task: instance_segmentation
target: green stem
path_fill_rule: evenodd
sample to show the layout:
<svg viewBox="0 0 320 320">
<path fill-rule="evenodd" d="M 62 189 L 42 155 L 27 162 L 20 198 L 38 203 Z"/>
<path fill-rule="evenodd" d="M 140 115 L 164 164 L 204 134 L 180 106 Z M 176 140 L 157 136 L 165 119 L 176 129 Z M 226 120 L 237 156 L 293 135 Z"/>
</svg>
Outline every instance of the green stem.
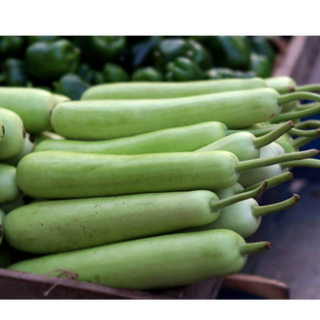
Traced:
<svg viewBox="0 0 320 320">
<path fill-rule="evenodd" d="M 320 168 L 320 160 L 318 159 L 306 159 L 302 160 L 292 161 L 282 163 L 281 166 L 283 168 L 303 167 Z"/>
<path fill-rule="evenodd" d="M 235 165 L 235 168 L 238 173 L 249 170 L 261 167 L 268 166 L 294 160 L 298 160 L 312 157 L 316 156 L 319 152 L 319 150 L 315 149 L 312 149 L 304 151 L 288 153 L 275 156 L 272 157 L 262 158 L 250 160 L 239 162 Z"/>
<path fill-rule="evenodd" d="M 311 108 L 312 108 L 318 105 L 318 103 L 316 102 L 312 103 L 304 104 L 300 104 L 298 105 L 296 110 L 298 111 L 301 110 L 305 110 Z"/>
<path fill-rule="evenodd" d="M 265 180 L 268 182 L 267 189 L 265 190 L 267 190 L 276 186 L 280 184 L 284 183 L 293 179 L 293 174 L 290 172 L 286 172 L 284 173 L 279 175 L 268 179 L 269 180 Z M 250 191 L 257 188 L 257 187 L 261 185 L 261 182 L 259 182 L 243 190 L 242 192 L 245 192 Z M 311 159 L 306 159 L 308 160 L 299 160 L 302 161 L 307 161 Z M 291 162 L 286 162 L 289 163 Z M 313 158 L 312 160 L 314 160 Z M 295 162 L 294 160 L 293 162 Z"/>
<path fill-rule="evenodd" d="M 238 202 L 249 199 L 249 198 L 253 198 L 260 194 L 266 189 L 268 185 L 267 181 L 262 182 L 264 183 L 260 183 L 258 187 L 253 190 L 252 190 L 235 195 L 225 199 L 218 200 L 214 200 L 210 203 L 210 207 L 212 211 L 216 211 L 220 209 L 231 205 Z"/>
<path fill-rule="evenodd" d="M 318 120 L 309 120 L 301 122 L 300 122 L 296 124 L 295 129 L 298 128 L 305 129 L 309 129 L 320 128 L 320 121 Z"/>
<path fill-rule="evenodd" d="M 259 129 L 253 129 L 245 130 L 247 129 L 239 130 L 227 130 L 227 135 L 228 135 L 245 131 L 251 133 L 257 137 L 260 137 L 267 134 L 271 132 L 276 128 L 278 128 L 279 127 L 275 124 Z M 291 128 L 289 131 L 290 134 L 296 136 L 310 136 L 315 134 L 314 130 L 305 130 L 297 129 L 298 124 L 295 124 L 295 128 Z M 320 122 L 316 125 L 310 128 L 318 127 L 316 128 L 320 127 Z M 308 122 L 306 121 L 302 122 L 301 123 L 301 124 L 305 122 Z M 300 128 L 301 127 L 302 129 L 302 126 L 298 127 Z"/>
<path fill-rule="evenodd" d="M 260 137 L 256 138 L 254 138 L 254 144 L 257 149 L 259 149 L 271 143 L 276 140 L 285 133 L 287 132 L 295 126 L 294 122 L 292 121 L 288 121 L 270 132 Z"/>
<path fill-rule="evenodd" d="M 294 136 L 305 137 L 316 136 L 318 131 L 316 130 L 318 129 L 308 130 L 303 130 L 295 128 L 291 129 L 289 133 Z"/>
<path fill-rule="evenodd" d="M 320 95 L 308 92 L 292 92 L 294 93 L 284 94 L 279 96 L 278 99 L 278 103 L 281 105 L 285 103 L 286 103 L 297 100 L 310 100 L 318 102 L 320 102 Z"/>
<path fill-rule="evenodd" d="M 315 107 L 309 108 L 305 110 L 295 111 L 281 114 L 271 121 L 273 123 L 277 123 L 286 121 L 294 119 L 302 118 L 314 115 L 320 112 L 320 105 L 318 102 L 317 105 Z"/>
<path fill-rule="evenodd" d="M 291 207 L 300 201 L 300 197 L 298 194 L 294 194 L 293 197 L 290 198 L 281 202 L 269 205 L 261 206 L 259 206 L 252 208 L 253 215 L 256 217 L 260 217 L 276 212 L 284 210 Z"/>
<path fill-rule="evenodd" d="M 300 137 L 296 139 L 293 140 L 291 144 L 293 148 L 297 150 L 303 146 L 319 138 L 320 134 L 320 130 L 318 128 L 316 131 L 315 129 L 315 134 L 313 136 L 305 137 Z"/>
<path fill-rule="evenodd" d="M 248 255 L 257 253 L 265 251 L 270 249 L 271 247 L 271 243 L 266 241 L 262 241 L 264 242 L 248 243 L 240 244 L 239 249 L 240 254 L 244 255 Z"/>
<path fill-rule="evenodd" d="M 298 92 L 304 91 L 307 92 L 319 92 L 320 90 L 320 84 L 310 84 L 308 85 L 296 86 L 295 91 Z"/>
</svg>

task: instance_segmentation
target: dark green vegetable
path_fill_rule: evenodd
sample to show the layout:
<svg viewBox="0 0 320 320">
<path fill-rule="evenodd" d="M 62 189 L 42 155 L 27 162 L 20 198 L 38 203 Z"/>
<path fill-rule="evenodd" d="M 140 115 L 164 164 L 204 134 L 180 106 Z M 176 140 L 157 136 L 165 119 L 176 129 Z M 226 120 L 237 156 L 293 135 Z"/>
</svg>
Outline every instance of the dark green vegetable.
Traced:
<svg viewBox="0 0 320 320">
<path fill-rule="evenodd" d="M 60 79 L 58 83 L 55 83 L 55 92 L 66 96 L 73 100 L 78 100 L 80 99 L 83 92 L 90 87 L 90 84 L 85 81 L 75 74 L 66 74 Z"/>
<path fill-rule="evenodd" d="M 134 73 L 133 73 L 131 81 L 138 81 L 157 82 L 159 82 L 162 80 L 162 76 L 160 72 L 154 68 L 152 67 L 147 67 L 136 70 Z"/>
<path fill-rule="evenodd" d="M 37 42 L 53 42 L 59 39 L 61 37 L 57 36 L 29 36 L 27 37 L 28 43 L 29 45 L 33 44 Z"/>
<path fill-rule="evenodd" d="M 265 56 L 256 54 L 255 53 L 251 53 L 250 56 L 250 69 L 255 72 L 256 76 L 263 78 L 266 78 L 271 76 L 272 70 L 272 64 L 271 64 L 269 59 Z"/>
<path fill-rule="evenodd" d="M 105 81 L 105 82 L 109 83 L 122 82 L 127 82 L 129 79 L 129 77 L 126 71 L 120 66 L 116 64 L 112 63 L 106 63 L 103 68 L 103 74 Z"/>
<path fill-rule="evenodd" d="M 178 57 L 173 61 L 168 63 L 166 67 L 166 71 L 165 78 L 168 81 L 185 81 L 200 80 L 204 78 L 204 75 L 202 70 L 200 69 L 198 65 L 189 59 L 184 57 Z"/>
<path fill-rule="evenodd" d="M 115 59 L 120 53 L 122 53 L 126 45 L 126 36 L 80 36 L 76 38 L 76 42 L 79 46 L 81 50 L 83 57 L 93 65 L 101 65 L 107 62 L 107 61 L 111 61 Z"/>
<path fill-rule="evenodd" d="M 212 58 L 208 50 L 202 45 L 196 41 L 194 40 L 188 40 L 187 43 L 188 48 L 187 52 L 187 56 L 194 62 L 203 70 L 207 70 L 211 68 L 213 63 Z"/>
<path fill-rule="evenodd" d="M 275 54 L 273 49 L 266 39 L 264 37 L 260 36 L 256 36 L 251 38 L 251 47 L 254 52 L 264 56 L 268 57 L 269 60 L 271 64 L 273 64 L 275 60 Z"/>
<path fill-rule="evenodd" d="M 51 43 L 39 42 L 35 43 L 27 48 L 26 53 L 26 60 L 28 71 L 34 78 L 41 79 L 56 79 L 68 73 L 75 72 L 77 68 L 79 57 L 80 52 L 78 48 L 73 45 L 72 43 L 67 40 L 59 40 Z"/>
<path fill-rule="evenodd" d="M 23 37 L 19 36 L 1 36 L 0 39 L 0 58 L 3 59 L 10 57 L 15 57 L 21 54 L 24 45 L 24 41 Z"/>
<path fill-rule="evenodd" d="M 94 70 L 86 63 L 82 63 L 79 67 L 77 73 L 81 78 L 87 82 L 92 83 L 94 82 L 95 76 L 96 75 L 95 70 Z"/>
<path fill-rule="evenodd" d="M 245 43 L 244 40 L 239 37 L 233 36 L 215 36 L 213 37 L 208 37 L 204 43 L 212 54 L 214 58 L 215 65 L 229 68 L 239 70 L 248 70 L 250 66 L 250 52 Z"/>
<path fill-rule="evenodd" d="M 210 79 L 223 79 L 232 78 L 236 78 L 236 76 L 233 70 L 226 68 L 212 68 L 205 73 L 205 78 Z"/>
<path fill-rule="evenodd" d="M 3 72 L 0 76 L 0 77 L 7 86 L 16 87 L 26 86 L 29 80 L 27 74 L 25 62 L 14 58 L 7 58 L 2 66 Z"/>
</svg>

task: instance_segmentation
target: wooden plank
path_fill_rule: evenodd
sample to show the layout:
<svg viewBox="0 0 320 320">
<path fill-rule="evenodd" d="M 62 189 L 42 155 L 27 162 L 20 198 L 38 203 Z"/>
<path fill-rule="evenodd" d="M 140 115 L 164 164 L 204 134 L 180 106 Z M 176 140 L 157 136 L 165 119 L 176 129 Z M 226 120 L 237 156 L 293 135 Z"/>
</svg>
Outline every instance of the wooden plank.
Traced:
<svg viewBox="0 0 320 320">
<path fill-rule="evenodd" d="M 0 299 L 215 299 L 222 283 L 222 279 L 213 279 L 192 284 L 188 286 L 163 290 L 144 291 L 121 289 L 89 283 L 66 279 L 62 279 L 46 276 L 41 276 L 4 269 L 0 269 Z"/>
<path fill-rule="evenodd" d="M 284 283 L 276 280 L 255 275 L 241 274 L 236 274 L 224 278 L 222 286 L 228 288 L 239 290 L 262 297 L 268 299 L 289 299 L 289 290 L 288 286 Z"/>
</svg>

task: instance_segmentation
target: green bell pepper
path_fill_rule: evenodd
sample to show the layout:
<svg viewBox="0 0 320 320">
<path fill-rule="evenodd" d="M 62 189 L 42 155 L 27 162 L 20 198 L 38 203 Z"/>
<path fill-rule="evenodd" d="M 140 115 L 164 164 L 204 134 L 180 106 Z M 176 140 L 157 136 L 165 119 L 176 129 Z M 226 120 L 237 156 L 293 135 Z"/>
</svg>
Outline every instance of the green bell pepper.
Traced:
<svg viewBox="0 0 320 320">
<path fill-rule="evenodd" d="M 275 55 L 274 51 L 272 47 L 264 37 L 258 36 L 256 36 L 251 38 L 251 50 L 255 53 L 262 55 L 267 56 L 272 66 L 275 60 Z"/>
<path fill-rule="evenodd" d="M 272 72 L 272 66 L 267 56 L 260 55 L 253 53 L 251 53 L 250 58 L 250 69 L 255 72 L 258 77 L 265 78 L 270 77 Z"/>
<path fill-rule="evenodd" d="M 27 75 L 25 62 L 14 58 L 9 58 L 7 59 L 6 59 L 2 66 L 3 72 L 0 76 L 0 77 L 7 86 L 16 87 L 21 87 L 26 86 L 29 81 L 29 79 Z"/>
<path fill-rule="evenodd" d="M 57 36 L 27 36 L 28 43 L 29 45 L 33 44 L 37 42 L 52 42 L 56 41 L 61 37 Z"/>
<path fill-rule="evenodd" d="M 36 79 L 57 79 L 65 74 L 74 72 L 77 68 L 80 52 L 78 48 L 73 45 L 70 41 L 66 40 L 59 40 L 51 43 L 39 42 L 35 43 L 28 47 L 26 51 L 26 60 L 28 72 Z"/>
<path fill-rule="evenodd" d="M 123 51 L 126 46 L 126 36 L 80 36 L 76 38 L 76 42 L 79 46 L 84 57 L 93 65 L 102 65 L 108 61 L 112 61 Z"/>
<path fill-rule="evenodd" d="M 168 63 L 166 67 L 166 71 L 165 79 L 168 81 L 185 81 L 200 80 L 204 78 L 204 76 L 203 72 L 198 65 L 188 58 L 182 57 L 178 57 L 173 61 Z"/>
<path fill-rule="evenodd" d="M 56 83 L 54 83 L 55 89 L 55 93 L 61 94 L 66 96 L 73 100 L 80 100 L 82 93 L 90 87 L 90 84 L 85 81 L 77 75 L 75 74 L 66 74 Z"/>
<path fill-rule="evenodd" d="M 205 76 L 208 79 L 221 79 L 234 78 L 236 77 L 233 70 L 226 68 L 213 68 L 211 69 L 206 71 Z"/>
<path fill-rule="evenodd" d="M 141 68 L 137 70 L 132 74 L 132 78 L 131 80 L 135 82 L 136 81 L 156 82 L 161 82 L 162 80 L 162 76 L 160 72 L 154 68 L 152 67 L 144 67 L 146 68 Z"/>
<path fill-rule="evenodd" d="M 132 68 L 135 70 L 144 66 L 150 65 L 152 62 L 152 55 L 153 51 L 159 44 L 163 37 L 157 36 L 151 36 L 141 42 L 139 42 L 133 45 L 130 50 L 132 63 Z"/>
<path fill-rule="evenodd" d="M 93 83 L 95 76 L 95 70 L 91 69 L 91 67 L 86 63 L 82 63 L 79 67 L 77 73 L 82 79 L 89 83 Z"/>
<path fill-rule="evenodd" d="M 187 39 L 187 40 L 180 38 L 172 38 L 168 39 L 163 39 L 158 45 L 154 53 L 154 60 L 156 68 L 163 70 L 164 66 L 178 57 L 184 57 L 188 58 L 194 62 L 203 70 L 209 69 L 212 65 L 212 60 L 211 56 L 209 52 L 203 45 L 196 41 L 192 39 Z"/>
<path fill-rule="evenodd" d="M 236 78 L 250 78 L 257 77 L 256 73 L 253 71 L 240 71 L 236 70 L 238 71 L 234 71 L 234 74 Z"/>
<path fill-rule="evenodd" d="M 194 62 L 203 70 L 207 70 L 211 68 L 213 63 L 212 60 L 211 56 L 208 50 L 202 45 L 198 42 L 194 40 L 187 40 L 187 44 L 188 48 L 187 53 L 187 57 L 191 59 Z"/>
<path fill-rule="evenodd" d="M 188 36 L 188 39 L 191 39 L 197 41 L 199 43 L 203 44 L 206 40 L 208 37 L 209 36 Z"/>
<path fill-rule="evenodd" d="M 97 85 L 98 84 L 102 84 L 106 82 L 104 76 L 103 72 L 99 71 L 94 71 L 94 75 L 93 84 Z"/>
<path fill-rule="evenodd" d="M 163 70 L 169 62 L 170 62 L 179 57 L 186 57 L 186 56 L 188 49 L 188 45 L 186 41 L 186 40 L 178 38 L 177 39 L 173 38 L 171 39 L 164 39 L 159 43 L 157 47 L 154 51 L 153 53 L 154 63 L 157 69 L 159 69 Z"/>
<path fill-rule="evenodd" d="M 129 77 L 127 73 L 123 68 L 116 64 L 112 63 L 106 63 L 103 68 L 103 73 L 105 81 L 105 82 L 109 83 L 120 82 L 127 82 L 129 79 Z"/>
<path fill-rule="evenodd" d="M 19 36 L 0 36 L 0 58 L 3 59 L 10 57 L 17 57 L 18 55 L 22 53 L 24 45 L 24 41 L 23 37 Z"/>
<path fill-rule="evenodd" d="M 235 36 L 215 36 L 206 38 L 204 43 L 211 53 L 213 55 L 214 61 L 217 66 L 225 67 L 237 70 L 248 70 L 250 66 L 250 51 L 245 42 L 242 38 Z"/>
</svg>

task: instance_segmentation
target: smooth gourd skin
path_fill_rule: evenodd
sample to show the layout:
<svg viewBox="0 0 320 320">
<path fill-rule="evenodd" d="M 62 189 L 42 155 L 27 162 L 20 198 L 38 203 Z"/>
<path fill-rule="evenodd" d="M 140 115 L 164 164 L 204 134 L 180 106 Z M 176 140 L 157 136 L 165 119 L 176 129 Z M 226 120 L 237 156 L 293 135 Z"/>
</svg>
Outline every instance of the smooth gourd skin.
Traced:
<svg viewBox="0 0 320 320">
<path fill-rule="evenodd" d="M 33 151 L 35 147 L 35 142 L 33 137 L 28 133 L 27 132 L 24 139 L 24 143 L 23 147 L 18 154 L 11 158 L 4 160 L 3 162 L 10 165 L 17 166 L 17 165 L 22 158 Z"/>
<path fill-rule="evenodd" d="M 240 235 L 244 238 L 246 238 L 255 233 L 259 226 L 261 222 L 261 217 L 254 217 L 252 208 L 258 206 L 258 203 L 253 199 L 247 199 L 222 209 L 220 215 L 217 220 L 216 220 L 210 224 L 200 227 L 199 230 L 224 229 L 232 230 Z"/>
<path fill-rule="evenodd" d="M 259 168 L 246 171 L 242 173 L 239 179 L 239 183 L 244 187 L 248 187 L 254 184 L 284 173 L 285 170 L 282 168 L 280 164 L 274 164 L 276 165 L 267 166 Z M 282 147 L 274 142 L 260 149 L 260 158 L 265 158 L 279 155 L 285 153 Z"/>
<path fill-rule="evenodd" d="M 194 151 L 213 142 L 225 137 L 227 128 L 225 125 L 219 122 L 208 122 L 190 126 L 177 128 L 167 129 L 148 133 L 132 137 L 127 137 L 113 140 L 101 141 L 86 141 L 64 140 L 47 140 L 43 142 L 36 147 L 36 151 L 43 151 L 56 150 L 65 151 L 86 153 L 132 155 L 136 154 L 153 153 L 178 152 L 183 152 Z"/>
<path fill-rule="evenodd" d="M 24 141 L 24 135 L 25 133 L 22 120 L 17 114 L 9 110 L 0 107 L 0 118 L 2 119 L 5 130 L 5 135 L 0 144 L 0 160 L 11 158 L 19 153 L 23 147 Z"/>
<path fill-rule="evenodd" d="M 3 202 L 11 201 L 18 197 L 20 195 L 20 191 L 17 185 L 16 178 L 16 168 L 12 166 L 4 164 L 0 164 L 0 191 L 1 189 L 0 196 L 0 203 L 5 203 Z"/>
<path fill-rule="evenodd" d="M 197 150 L 200 152 L 205 151 L 209 151 L 222 150 L 231 152 L 235 154 L 240 161 L 251 160 L 257 158 L 259 158 L 260 154 L 260 150 L 254 146 L 254 140 L 255 136 L 248 132 L 239 132 L 241 133 L 232 134 Z"/>
<path fill-rule="evenodd" d="M 278 94 L 275 90 L 268 88 L 228 92 L 191 97 L 168 99 L 142 100 L 111 100 L 66 102 L 57 105 L 52 112 L 51 123 L 55 132 L 69 139 L 82 140 L 103 140 L 131 136 L 168 128 L 180 127 L 210 121 L 218 121 L 223 123 L 230 129 L 237 129 L 246 127 L 258 122 L 268 121 L 276 116 L 281 112 L 281 108 L 278 104 Z"/>
<path fill-rule="evenodd" d="M 61 94 L 54 93 L 51 95 L 53 95 L 55 102 L 55 104 L 61 103 L 63 102 L 70 101 L 70 98 L 66 96 Z"/>
<path fill-rule="evenodd" d="M 246 243 L 241 236 L 229 230 L 211 230 L 200 232 L 173 234 L 135 240 L 75 251 L 50 255 L 30 260 L 26 260 L 12 265 L 8 269 L 42 275 L 56 276 L 62 271 L 54 272 L 54 270 L 66 270 L 78 274 L 78 280 L 120 288 L 137 289 L 150 289 L 175 287 L 211 278 L 224 276 L 235 273 L 241 270 L 246 262 L 247 256 L 239 253 L 239 245 Z"/>
<path fill-rule="evenodd" d="M 122 100 L 129 99 L 152 99 L 175 98 L 192 96 L 238 90 L 247 90 L 266 87 L 266 85 L 262 79 L 258 78 L 251 79 L 235 79 L 217 80 L 195 81 L 176 83 L 164 83 L 166 82 L 152 83 L 148 82 L 132 83 L 103 84 L 94 86 L 86 90 L 82 95 L 81 100 L 114 100 L 118 99 Z"/>
<path fill-rule="evenodd" d="M 42 142 L 42 141 L 47 140 L 64 140 L 65 138 L 60 135 L 57 134 L 52 132 L 46 131 L 42 132 L 41 133 L 34 136 L 36 146 Z"/>
<path fill-rule="evenodd" d="M 285 76 L 276 76 L 278 77 L 273 77 L 264 79 L 266 86 L 278 91 L 281 94 L 289 93 L 295 90 L 296 84 L 296 83 L 291 77 Z"/>
<path fill-rule="evenodd" d="M 41 89 L 25 88 L 12 88 L 4 87 L 0 89 L 0 107 L 11 110 L 20 116 L 27 132 L 31 134 L 37 134 L 50 128 L 50 114 L 55 104 L 55 100 L 51 93 Z"/>
<path fill-rule="evenodd" d="M 198 190 L 216 190 L 229 187 L 236 183 L 239 176 L 235 169 L 238 160 L 236 156 L 229 152 L 224 151 L 173 153 L 168 153 L 126 156 L 121 155 L 75 154 L 71 152 L 57 151 L 44 151 L 29 154 L 20 161 L 17 168 L 17 181 L 19 186 L 26 194 L 35 198 L 52 199 L 77 198 L 143 193 Z"/>
<path fill-rule="evenodd" d="M 181 229 L 204 225 L 212 222 L 219 217 L 220 210 L 215 211 L 211 209 L 210 203 L 220 199 L 213 192 L 203 190 L 199 191 L 143 194 L 114 197 L 47 201 L 29 204 L 10 212 L 5 219 L 6 241 L 13 247 L 19 250 L 32 253 L 45 254 L 81 249 L 116 242 L 173 232 Z"/>
<path fill-rule="evenodd" d="M 295 87 L 296 87 L 296 83 L 291 77 L 285 76 L 277 76 L 279 77 L 275 77 L 264 79 L 267 86 L 276 90 L 281 94 L 285 94 L 294 91 Z M 296 109 L 299 103 L 298 101 L 292 101 L 282 105 L 283 109 L 282 108 L 282 113 L 288 112 Z"/>
</svg>

